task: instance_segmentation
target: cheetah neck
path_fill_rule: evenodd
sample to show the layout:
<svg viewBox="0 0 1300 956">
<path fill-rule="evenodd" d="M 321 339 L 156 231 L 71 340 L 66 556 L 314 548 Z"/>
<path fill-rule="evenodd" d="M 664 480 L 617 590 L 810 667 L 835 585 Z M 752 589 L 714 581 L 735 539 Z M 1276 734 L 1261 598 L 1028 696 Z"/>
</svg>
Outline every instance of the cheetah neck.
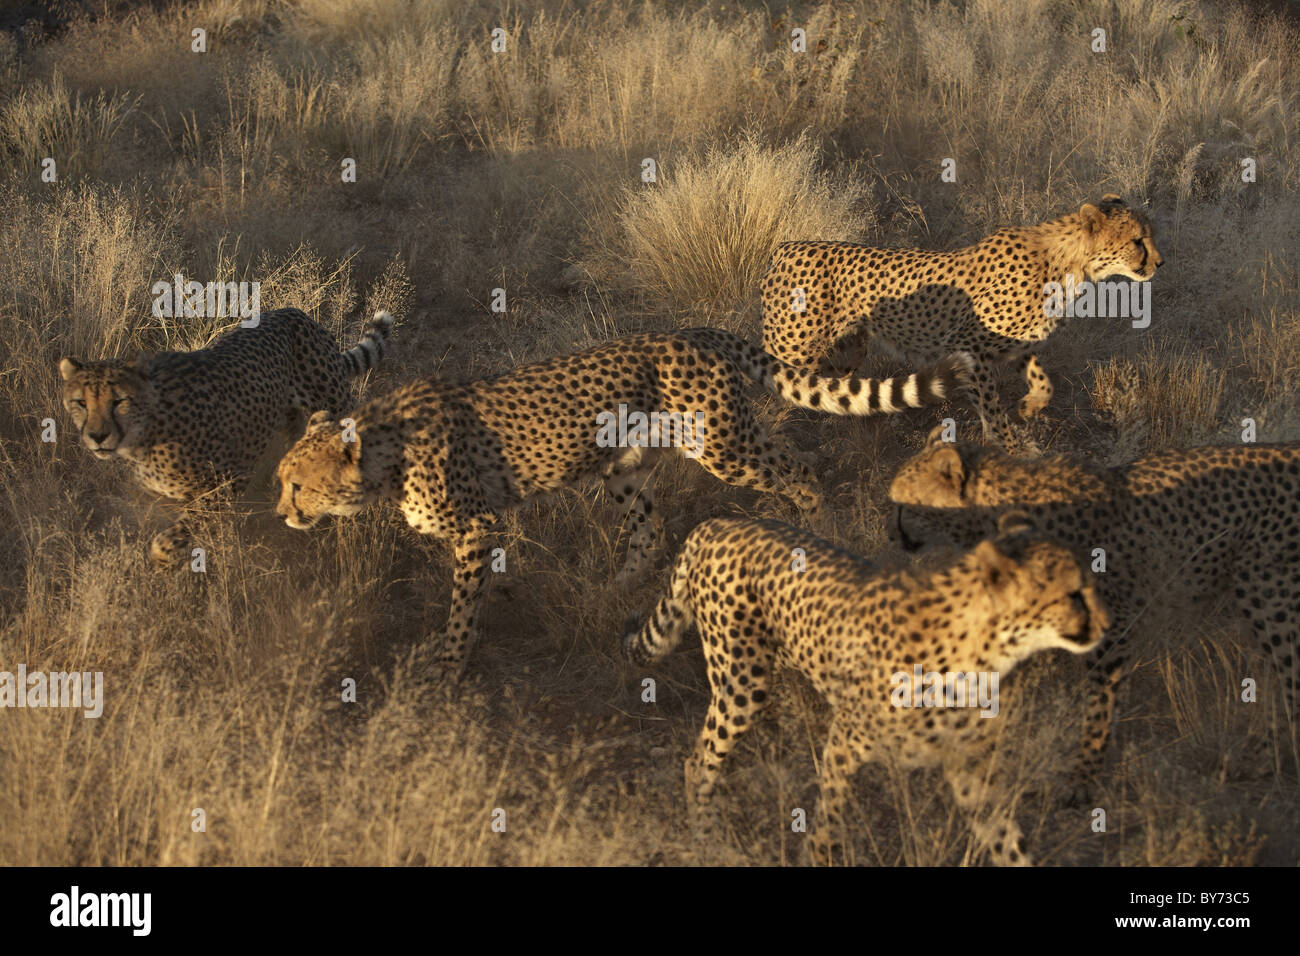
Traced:
<svg viewBox="0 0 1300 956">
<path fill-rule="evenodd" d="M 370 424 L 358 422 L 358 434 L 362 450 L 361 460 L 362 492 L 368 501 L 400 499 L 402 494 L 405 439 L 400 426 L 385 422 Z"/>
<path fill-rule="evenodd" d="M 1106 472 L 1060 457 L 1025 461 L 997 455 L 987 457 L 977 465 L 967 493 L 974 505 L 1047 504 L 1089 500 L 1106 500 L 1112 496 L 1112 482 Z"/>
<path fill-rule="evenodd" d="M 1082 222 L 1078 214 L 1074 213 L 1041 224 L 1020 228 L 1013 231 L 1031 248 L 1035 249 L 1045 262 L 1047 271 L 1046 281 L 1065 283 L 1067 276 L 1073 276 L 1076 283 L 1089 279 L 1088 266 L 1090 252 Z"/>
<path fill-rule="evenodd" d="M 129 444 L 119 445 L 117 454 L 122 458 L 132 463 L 137 469 L 147 467 L 155 450 L 158 446 L 166 444 L 168 436 L 160 421 L 156 389 L 151 383 L 146 389 L 136 394 L 133 400 L 145 410 L 144 424 L 131 434 Z"/>
<path fill-rule="evenodd" d="M 432 446 L 413 456 L 407 452 L 409 444 L 426 442 L 430 436 L 444 436 L 449 433 L 443 413 L 442 390 L 434 381 L 417 381 L 371 400 L 355 413 L 362 450 L 361 461 L 362 491 L 370 501 L 382 499 L 401 501 L 405 493 L 406 472 L 414 457 L 424 469 L 432 470 L 438 467 Z"/>
<path fill-rule="evenodd" d="M 939 671 L 968 671 L 974 669 L 996 669 L 1005 662 L 1000 655 L 1002 650 L 996 643 L 990 648 L 983 647 L 984 621 L 989 610 L 981 600 L 972 603 L 971 580 L 963 562 L 959 561 L 951 567 L 936 571 L 927 578 L 913 579 L 911 587 L 900 587 L 898 609 L 890 636 L 897 647 L 906 648 L 906 656 L 894 664 Z M 946 639 L 932 640 L 933 635 L 948 635 Z"/>
</svg>

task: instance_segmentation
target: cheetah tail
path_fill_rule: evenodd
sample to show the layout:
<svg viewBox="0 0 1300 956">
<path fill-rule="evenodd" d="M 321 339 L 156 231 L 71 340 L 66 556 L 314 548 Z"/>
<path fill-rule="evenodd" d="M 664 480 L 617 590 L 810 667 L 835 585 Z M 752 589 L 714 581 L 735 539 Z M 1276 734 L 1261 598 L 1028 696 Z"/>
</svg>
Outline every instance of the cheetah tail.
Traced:
<svg viewBox="0 0 1300 956">
<path fill-rule="evenodd" d="M 689 537 L 675 564 L 668 591 L 657 604 L 650 618 L 643 625 L 637 616 L 629 619 L 623 639 L 624 654 L 632 663 L 645 664 L 662 659 L 678 645 L 686 631 L 694 622 L 694 611 L 690 598 L 688 587 L 693 565 L 693 543 Z"/>
<path fill-rule="evenodd" d="M 378 310 L 368 325 L 360 343 L 342 355 L 347 372 L 351 376 L 358 376 L 377 366 L 384 356 L 387 348 L 388 339 L 394 322 L 392 315 L 384 310 Z"/>
<path fill-rule="evenodd" d="M 973 381 L 974 361 L 968 353 L 957 351 L 936 365 L 907 375 L 884 379 L 863 378 L 856 375 L 832 376 L 802 371 L 771 357 L 774 368 L 760 380 L 771 390 L 797 406 L 839 415 L 869 415 L 890 413 L 937 404 L 953 399 Z"/>
</svg>

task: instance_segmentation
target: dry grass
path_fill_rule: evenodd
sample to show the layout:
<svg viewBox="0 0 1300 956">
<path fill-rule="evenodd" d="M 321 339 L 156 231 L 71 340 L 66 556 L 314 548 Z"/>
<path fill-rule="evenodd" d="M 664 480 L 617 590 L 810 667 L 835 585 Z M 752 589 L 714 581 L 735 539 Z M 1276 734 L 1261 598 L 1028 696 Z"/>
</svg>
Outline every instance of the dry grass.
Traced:
<svg viewBox="0 0 1300 956">
<path fill-rule="evenodd" d="M 621 277 L 614 265 L 629 275 L 633 289 L 643 294 L 651 304 L 698 312 L 741 311 L 748 305 L 778 243 L 809 238 L 859 240 L 871 225 L 870 211 L 864 208 L 866 191 L 858 177 L 846 176 L 837 182 L 817 169 L 819 150 L 807 136 L 775 148 L 766 147 L 755 132 L 749 132 L 731 147 L 711 147 L 701 156 L 668 163 L 653 183 L 639 182 L 622 187 L 616 219 L 618 229 L 592 265 L 598 276 Z"/>
<path fill-rule="evenodd" d="M 1134 359 L 1117 358 L 1096 370 L 1092 394 L 1094 407 L 1110 417 L 1117 429 L 1128 438 L 1156 448 L 1202 444 L 1220 427 L 1227 375 L 1205 356 L 1181 351 L 1170 353 L 1148 346 Z"/>
<path fill-rule="evenodd" d="M 689 645 L 656 670 L 658 702 L 645 704 L 615 645 L 625 617 L 654 601 L 661 575 L 625 593 L 612 583 L 620 547 L 613 505 L 584 490 L 521 511 L 507 522 L 508 583 L 495 585 L 467 685 L 448 695 L 424 684 L 425 662 L 449 600 L 448 550 L 412 536 L 388 510 L 301 534 L 274 521 L 265 484 L 249 495 L 249 513 L 207 515 L 208 573 L 159 576 L 146 567 L 142 546 L 167 509 L 80 450 L 59 406 L 56 359 L 200 346 L 220 330 L 214 323 L 151 320 L 150 285 L 171 276 L 262 281 L 263 308 L 299 305 L 345 341 L 380 304 L 400 315 L 392 360 L 367 385 L 371 395 L 420 375 L 480 375 L 637 329 L 716 321 L 757 337 L 756 283 L 774 243 L 801 235 L 949 249 L 1005 224 L 1038 221 L 1110 190 L 1151 204 L 1164 257 L 1149 330 L 1085 319 L 1065 328 L 1046 352 L 1059 392 L 1037 434 L 1046 445 L 1114 461 L 1171 443 L 1228 440 L 1253 416 L 1263 441 L 1300 439 L 1300 197 L 1295 25 L 1243 18 L 1238 7 L 1178 0 L 992 0 L 916 5 L 870 0 L 775 7 L 711 3 L 204 0 L 155 11 L 122 5 L 37 46 L 0 33 L 0 512 L 0 666 L 104 671 L 108 695 L 103 718 L 29 710 L 0 713 L 0 863 L 160 864 L 794 863 L 801 857 L 789 811 L 811 804 L 826 712 L 799 678 L 783 678 L 775 707 L 731 759 L 721 833 L 695 835 L 684 818 L 680 771 L 708 699 L 701 661 Z M 1046 658 L 1021 673 L 1000 766 L 1035 854 L 1046 864 L 1296 864 L 1295 737 L 1276 707 L 1235 702 L 1241 675 L 1268 677 L 1228 615 L 1163 625 L 1123 698 L 1115 748 L 1099 798 L 1110 824 L 1104 837 L 1054 802 L 1079 711 L 1077 661 Z M 821 473 L 832 507 L 826 532 L 856 550 L 891 556 L 883 531 L 887 479 L 925 434 L 927 417 L 830 422 L 778 412 Z M 883 765 L 862 773 L 856 860 L 878 865 L 975 862 L 969 828 L 933 774 L 909 775 Z M 725 487 L 682 461 L 659 477 L 670 540 L 717 513 L 795 517 L 784 503 Z M 189 52 L 193 27 L 209 29 L 208 53 Z M 488 311 L 492 288 L 507 289 L 507 313 Z M 1108 53 L 1090 52 L 1093 27 L 1107 28 Z M 639 180 L 644 157 L 660 163 L 655 186 Z M 58 183 L 38 178 L 45 155 L 58 161 Z M 790 51 L 792 27 L 807 29 L 808 52 Z M 44 418 L 59 422 L 57 443 L 38 441 Z M 1257 159 L 1258 182 L 1239 180 L 1243 157 Z M 344 157 L 358 160 L 355 185 L 339 178 Z M 956 159 L 958 182 L 939 180 L 942 159 Z M 508 37 L 502 54 L 487 46 L 496 26 Z M 340 700 L 347 677 L 357 680 L 357 703 Z M 193 809 L 206 811 L 207 832 L 191 831 Z M 491 830 L 493 809 L 506 810 L 506 833 Z"/>
</svg>

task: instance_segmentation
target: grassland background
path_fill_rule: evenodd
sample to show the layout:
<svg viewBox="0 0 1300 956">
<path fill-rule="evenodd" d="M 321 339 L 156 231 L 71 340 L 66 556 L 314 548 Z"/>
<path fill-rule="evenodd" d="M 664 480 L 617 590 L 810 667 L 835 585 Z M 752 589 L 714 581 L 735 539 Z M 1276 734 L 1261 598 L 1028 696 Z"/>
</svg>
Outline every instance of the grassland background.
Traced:
<svg viewBox="0 0 1300 956">
<path fill-rule="evenodd" d="M 490 592 L 485 631 L 464 684 L 450 695 L 421 681 L 429 640 L 446 618 L 450 556 L 383 508 L 303 534 L 275 522 L 264 483 L 248 514 L 206 517 L 207 575 L 154 573 L 143 545 L 167 514 L 116 467 L 85 455 L 60 407 L 56 360 L 202 346 L 223 323 L 151 319 L 149 286 L 172 275 L 262 281 L 262 307 L 300 306 L 347 341 L 381 304 L 400 316 L 391 361 L 366 384 L 370 395 L 421 375 L 480 376 L 636 330 L 715 323 L 758 337 L 756 282 L 775 242 L 805 236 L 951 249 L 1003 226 L 1049 219 L 1107 191 L 1150 204 L 1166 264 L 1155 282 L 1152 327 L 1080 319 L 1045 350 L 1058 393 L 1034 435 L 1046 446 L 1116 462 L 1170 444 L 1237 440 L 1242 417 L 1257 419 L 1261 440 L 1300 439 L 1298 47 L 1295 20 L 1252 18 L 1249 4 L 1148 0 L 994 0 L 804 4 L 213 0 L 145 5 L 93 0 L 59 33 L 0 33 L 0 521 L 0 667 L 104 671 L 108 704 L 99 721 L 60 711 L 0 711 L 0 864 L 439 864 L 786 863 L 800 859 L 789 811 L 811 803 L 826 714 L 799 679 L 784 679 L 776 705 L 730 760 L 721 832 L 698 836 L 685 821 L 680 768 L 701 721 L 708 691 L 693 640 L 656 671 L 659 702 L 647 705 L 615 642 L 627 614 L 650 607 L 663 575 L 617 590 L 617 510 L 590 488 L 521 511 L 506 523 L 511 579 Z M 1225 613 L 1162 617 L 1122 700 L 1115 747 L 1095 805 L 1108 810 L 1108 833 L 1092 833 L 1087 809 L 1060 809 L 1057 767 L 1076 738 L 1078 663 L 1050 657 L 1025 670 L 1003 757 L 1032 850 L 1044 864 L 1295 864 L 1300 857 L 1294 741 L 1263 663 Z M 887 477 L 921 442 L 933 414 L 830 423 L 762 404 L 817 462 L 834 510 L 825 534 L 893 561 L 883 530 Z M 865 863 L 961 863 L 979 859 L 938 775 L 872 767 L 859 777 L 857 861 Z M 659 477 L 671 545 L 707 516 L 744 513 L 796 519 L 784 503 L 722 485 L 689 463 L 673 462 Z M 1243 675 L 1261 680 L 1261 704 L 1236 702 Z M 808 53 L 788 50 L 793 26 L 807 30 Z M 37 178 L 44 156 L 58 161 L 56 185 Z M 357 679 L 358 703 L 340 703 L 342 678 Z M 489 312 L 490 289 L 507 289 L 507 312 Z M 341 158 L 357 159 L 358 182 L 340 182 Z M 640 183 L 643 158 L 658 162 L 659 183 Z M 507 31 L 507 53 L 488 51 L 493 27 Z M 190 52 L 193 28 L 207 29 L 208 53 Z M 1107 30 L 1107 53 L 1090 52 L 1092 28 Z M 39 441 L 43 419 L 58 421 L 59 441 Z M 939 181 L 944 157 L 956 159 L 957 183 Z M 1257 161 L 1258 182 L 1240 181 L 1243 157 Z M 192 808 L 206 810 L 207 833 L 191 832 Z M 507 832 L 490 831 L 494 807 L 507 810 Z"/>
</svg>

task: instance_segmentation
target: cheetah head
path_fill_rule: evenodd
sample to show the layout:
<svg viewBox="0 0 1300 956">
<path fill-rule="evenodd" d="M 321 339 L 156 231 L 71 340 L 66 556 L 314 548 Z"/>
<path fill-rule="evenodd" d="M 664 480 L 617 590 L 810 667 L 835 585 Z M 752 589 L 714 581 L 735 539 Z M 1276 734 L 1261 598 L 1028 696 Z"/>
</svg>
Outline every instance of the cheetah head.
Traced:
<svg viewBox="0 0 1300 956">
<path fill-rule="evenodd" d="M 1098 204 L 1086 203 L 1079 210 L 1080 232 L 1078 236 L 1087 280 L 1100 280 L 1115 275 L 1138 281 L 1150 280 L 1163 260 L 1155 246 L 1150 221 L 1139 211 L 1129 208 L 1119 196 L 1107 193 Z"/>
<path fill-rule="evenodd" d="M 889 496 L 895 507 L 888 529 L 890 537 L 907 551 L 915 551 L 932 544 L 956 544 L 963 547 L 973 547 L 996 530 L 998 516 L 977 493 L 973 477 L 977 472 L 981 459 L 992 452 L 979 447 L 944 441 L 943 426 L 938 426 L 929 434 L 925 448 L 901 467 L 890 485 Z"/>
<path fill-rule="evenodd" d="M 277 467 L 280 495 L 276 511 L 290 527 L 303 530 L 311 528 L 326 514 L 349 516 L 361 512 L 369 502 L 365 489 L 361 466 L 361 435 L 349 432 L 326 411 L 318 411 L 311 418 L 305 433 L 286 454 Z"/>
<path fill-rule="evenodd" d="M 63 402 L 79 432 L 82 444 L 98 458 L 107 459 L 117 455 L 129 458 L 140 445 L 150 423 L 155 396 L 149 378 L 149 359 L 139 355 L 134 361 L 110 360 L 82 363 L 64 356 L 59 363 L 59 371 L 63 381 Z"/>
<path fill-rule="evenodd" d="M 998 537 L 984 540 L 960 561 L 951 577 L 963 602 L 957 605 L 962 628 L 986 642 L 991 636 L 990 666 L 1005 670 L 1038 651 L 1059 647 L 1072 653 L 1084 653 L 1099 644 L 1111 620 L 1099 597 L 1091 574 L 1083 569 L 1067 547 L 1041 538 L 1022 515 L 1011 513 L 1001 520 Z"/>
</svg>

